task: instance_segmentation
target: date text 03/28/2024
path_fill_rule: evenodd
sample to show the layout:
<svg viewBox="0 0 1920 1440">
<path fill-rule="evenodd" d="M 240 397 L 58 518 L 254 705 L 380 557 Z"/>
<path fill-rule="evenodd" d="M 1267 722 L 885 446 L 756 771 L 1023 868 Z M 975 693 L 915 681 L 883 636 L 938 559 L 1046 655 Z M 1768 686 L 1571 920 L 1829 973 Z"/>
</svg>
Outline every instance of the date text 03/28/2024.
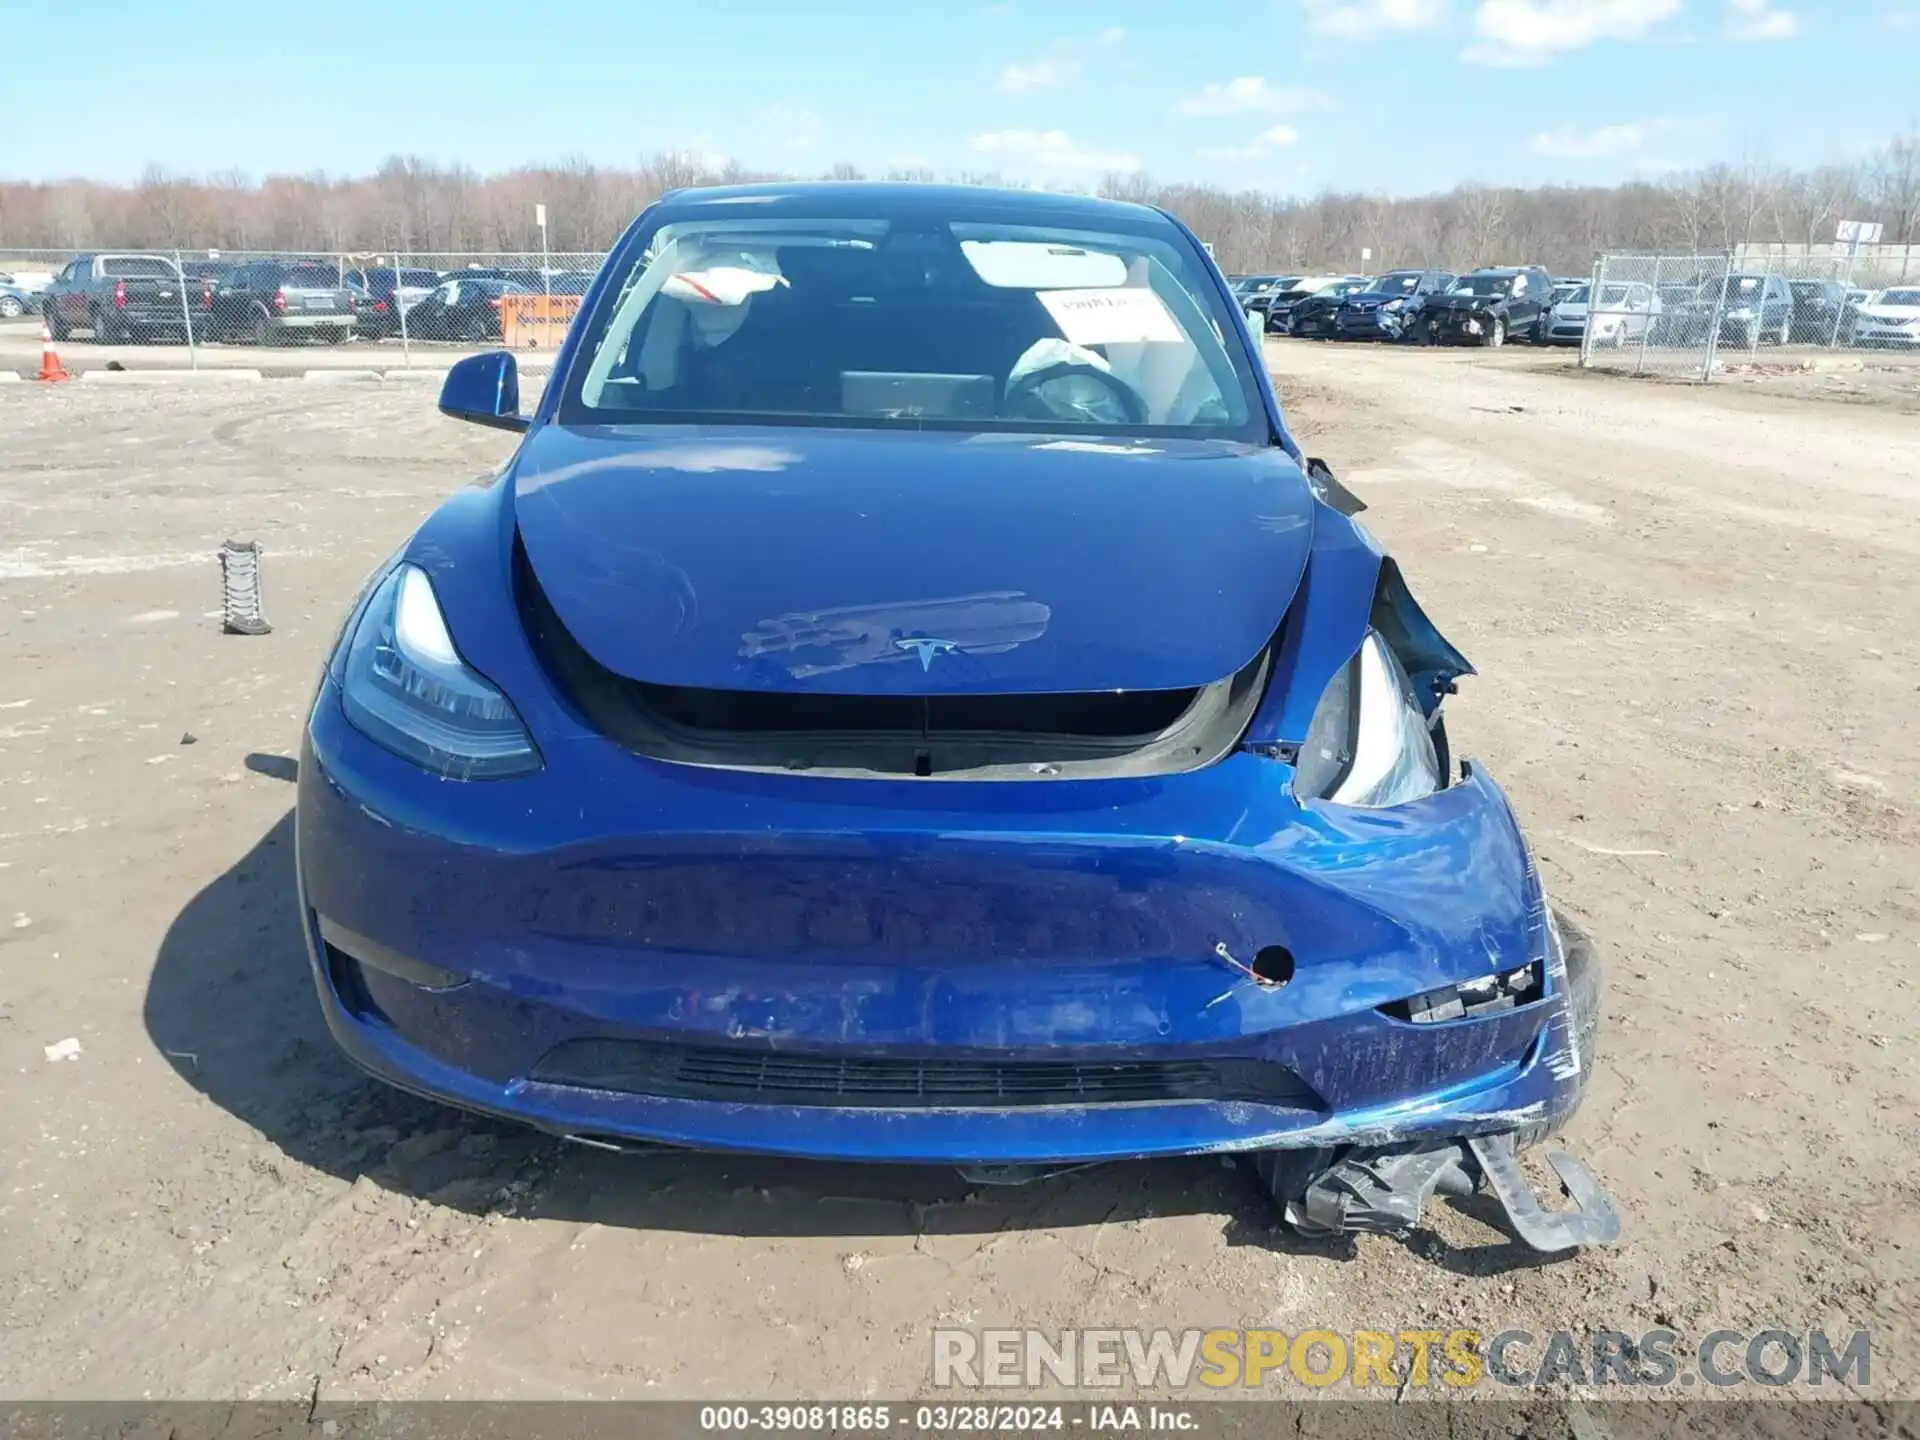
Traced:
<svg viewBox="0 0 1920 1440">
<path fill-rule="evenodd" d="M 1083 1430 L 1097 1433 L 1134 1431 L 1191 1432 L 1200 1428 L 1198 1418 L 1186 1407 L 1173 1404 L 1084 1403 L 1080 1404 L 1003 1404 L 965 1402 L 917 1405 L 859 1404 L 765 1405 L 702 1405 L 698 1416 L 701 1431 L 717 1433 L 971 1433 L 1029 1433 Z"/>
</svg>

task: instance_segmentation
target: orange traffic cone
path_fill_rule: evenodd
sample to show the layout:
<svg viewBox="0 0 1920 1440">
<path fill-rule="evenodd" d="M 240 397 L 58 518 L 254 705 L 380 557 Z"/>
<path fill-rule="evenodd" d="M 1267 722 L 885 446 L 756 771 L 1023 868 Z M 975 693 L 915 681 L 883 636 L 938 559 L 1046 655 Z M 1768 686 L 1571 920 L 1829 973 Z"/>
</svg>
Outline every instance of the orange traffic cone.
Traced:
<svg viewBox="0 0 1920 1440">
<path fill-rule="evenodd" d="M 64 368 L 56 349 L 49 324 L 43 321 L 42 332 L 43 349 L 41 365 L 36 380 L 50 382 L 66 381 L 73 378 Z"/>
</svg>

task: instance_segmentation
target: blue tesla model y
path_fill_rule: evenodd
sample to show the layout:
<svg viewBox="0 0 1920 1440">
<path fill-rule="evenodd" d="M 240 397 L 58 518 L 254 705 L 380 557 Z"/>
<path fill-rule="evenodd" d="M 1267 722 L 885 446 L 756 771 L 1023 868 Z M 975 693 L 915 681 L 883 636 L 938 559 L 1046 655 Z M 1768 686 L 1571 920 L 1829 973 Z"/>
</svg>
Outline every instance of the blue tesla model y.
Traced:
<svg viewBox="0 0 1920 1440">
<path fill-rule="evenodd" d="M 1002 1182 L 1103 1160 L 1210 1152 L 1243 1154 L 1300 1232 L 1405 1231 L 1432 1195 L 1490 1189 L 1522 1239 L 1547 1251 L 1610 1241 L 1619 1227 L 1604 1190 L 1573 1156 L 1549 1157 L 1572 1204 L 1540 1204 L 1515 1158 L 1572 1114 L 1591 1068 L 1600 979 L 1588 939 L 1550 909 L 1507 800 L 1482 768 L 1454 757 L 1439 710 L 1467 666 L 1354 515 L 1360 503 L 1291 439 L 1239 307 L 1195 236 L 1162 211 L 1081 197 L 928 186 L 794 184 L 677 191 L 644 212 L 610 253 L 530 413 L 510 354 L 467 358 L 445 380 L 443 412 L 524 435 L 500 473 L 443 502 L 355 600 L 311 707 L 300 773 L 297 870 L 313 969 L 331 1033 L 361 1067 L 408 1091 L 589 1142 L 951 1165 Z"/>
</svg>

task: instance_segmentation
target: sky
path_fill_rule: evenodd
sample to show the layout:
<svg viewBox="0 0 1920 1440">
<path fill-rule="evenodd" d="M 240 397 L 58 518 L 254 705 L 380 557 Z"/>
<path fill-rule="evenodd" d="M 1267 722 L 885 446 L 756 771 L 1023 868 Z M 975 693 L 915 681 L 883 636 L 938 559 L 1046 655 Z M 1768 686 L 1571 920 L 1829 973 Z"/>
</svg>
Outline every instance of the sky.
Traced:
<svg viewBox="0 0 1920 1440">
<path fill-rule="evenodd" d="M 0 5 L 13 54 L 58 57 L 82 34 L 81 69 L 55 63 L 8 66 L 0 83 L 0 179 L 134 179 L 151 163 L 175 174 L 367 173 L 396 153 L 492 172 L 575 157 L 620 166 L 667 148 L 733 158 L 749 169 L 811 175 L 845 161 L 871 173 L 917 167 L 1081 188 L 1114 171 L 1296 195 L 1332 188 L 1406 195 L 1447 189 L 1460 182 L 1608 183 L 1726 160 L 1801 166 L 1859 160 L 1896 132 L 1920 128 L 1920 0 L 1120 0 L 1073 5 L 1047 0 L 387 0 L 277 7 L 250 0 L 89 0 L 83 22 L 53 6 Z"/>
</svg>

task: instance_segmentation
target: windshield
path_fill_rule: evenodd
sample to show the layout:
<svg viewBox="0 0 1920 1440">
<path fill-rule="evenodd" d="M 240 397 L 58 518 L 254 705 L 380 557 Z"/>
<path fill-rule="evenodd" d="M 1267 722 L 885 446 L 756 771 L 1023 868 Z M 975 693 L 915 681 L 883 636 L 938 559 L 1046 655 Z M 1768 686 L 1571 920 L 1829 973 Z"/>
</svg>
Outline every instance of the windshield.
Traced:
<svg viewBox="0 0 1920 1440">
<path fill-rule="evenodd" d="M 1378 276 L 1364 288 L 1373 293 L 1396 295 L 1412 294 L 1418 287 L 1423 272 L 1394 272 Z"/>
<path fill-rule="evenodd" d="M 1731 276 L 1724 281 L 1726 298 L 1729 302 L 1758 300 L 1764 283 L 1759 276 Z M 1710 282 L 1702 289 L 1702 298 L 1710 300 L 1717 298 L 1720 288 L 1719 282 Z"/>
<path fill-rule="evenodd" d="M 1882 292 L 1876 303 L 1887 306 L 1906 307 L 1920 307 L 1920 289 L 1892 289 Z"/>
<path fill-rule="evenodd" d="M 1516 277 L 1508 275 L 1471 275 L 1460 277 L 1450 286 L 1447 293 L 1483 297 L 1505 296 L 1512 291 Z"/>
<path fill-rule="evenodd" d="M 1564 295 L 1560 303 L 1567 304 L 1584 304 L 1589 301 L 1591 290 L 1590 284 L 1575 287 Z M 1609 296 L 1613 296 L 1616 292 L 1611 287 L 1608 292 Z"/>
<path fill-rule="evenodd" d="M 664 422 L 819 423 L 872 427 L 1168 433 L 1268 438 L 1254 374 L 1196 249 L 1171 226 L 1146 223 L 1137 231 L 1064 229 L 1013 224 L 874 217 L 737 219 L 704 216 L 657 226 L 627 273 L 609 286 L 588 322 L 561 403 L 565 423 Z"/>
<path fill-rule="evenodd" d="M 1341 280 L 1326 286 L 1314 293 L 1318 295 L 1342 298 L 1350 294 L 1357 293 L 1367 288 L 1369 283 L 1364 280 Z"/>
</svg>

